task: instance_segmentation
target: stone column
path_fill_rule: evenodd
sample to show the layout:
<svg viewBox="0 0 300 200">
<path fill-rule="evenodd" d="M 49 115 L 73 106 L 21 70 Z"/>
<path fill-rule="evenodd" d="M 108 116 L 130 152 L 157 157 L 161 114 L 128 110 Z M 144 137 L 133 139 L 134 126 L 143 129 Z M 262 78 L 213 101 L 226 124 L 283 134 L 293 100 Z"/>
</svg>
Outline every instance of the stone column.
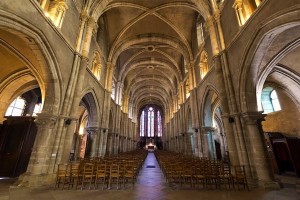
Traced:
<svg viewBox="0 0 300 200">
<path fill-rule="evenodd" d="M 118 154 L 119 142 L 119 134 L 115 134 L 115 138 L 114 149 L 114 154 Z"/>
<path fill-rule="evenodd" d="M 211 16 L 209 16 L 206 20 L 205 26 L 206 28 L 209 32 L 210 38 L 212 49 L 213 55 L 218 55 L 219 51 L 220 51 L 218 43 L 216 31 L 214 23 L 214 18 Z"/>
<path fill-rule="evenodd" d="M 247 131 L 248 136 L 250 139 L 252 149 L 253 159 L 253 163 L 255 167 L 257 175 L 259 185 L 264 187 L 267 188 L 279 189 L 279 185 L 275 180 L 270 160 L 268 156 L 267 149 L 261 123 L 264 119 L 265 115 L 260 114 L 262 113 L 253 112 L 249 112 L 247 113 L 243 113 L 243 117 Z"/>
<path fill-rule="evenodd" d="M 39 186 L 44 184 L 48 184 L 54 181 L 55 175 L 53 171 L 49 172 L 49 164 L 51 161 L 51 159 L 56 159 L 57 154 L 52 151 L 54 140 L 55 142 L 55 135 L 53 132 L 56 127 L 57 117 L 53 115 L 49 114 L 41 113 L 35 121 L 38 128 L 36 137 L 32 151 L 29 163 L 27 169 L 27 171 L 21 180 L 21 185 L 25 185 L 27 186 L 34 187 Z"/>
<path fill-rule="evenodd" d="M 225 133 L 227 143 L 230 161 L 232 165 L 238 165 L 240 164 L 236 138 L 235 134 L 235 130 L 233 128 L 234 119 L 229 114 L 230 111 L 229 104 L 227 96 L 229 96 L 229 92 L 226 88 L 226 84 L 223 77 L 227 77 L 224 71 L 226 66 L 223 66 L 221 62 L 221 58 L 218 56 L 219 57 L 215 57 L 215 75 L 216 85 L 219 92 L 219 97 L 221 101 L 222 117 L 223 124 L 224 126 L 224 135 Z"/>
<path fill-rule="evenodd" d="M 99 154 L 100 157 L 104 157 L 106 152 L 107 138 L 108 133 L 108 129 L 104 128 L 101 128 L 101 130 L 100 135 L 101 135 L 100 139 Z"/>
<path fill-rule="evenodd" d="M 97 28 L 97 24 L 94 19 L 95 18 L 91 17 L 89 18 L 88 18 L 87 22 L 86 33 L 84 39 L 84 41 L 82 50 L 82 54 L 84 57 L 88 57 L 89 52 L 90 48 L 91 41 L 93 32 L 95 32 Z"/>
<path fill-rule="evenodd" d="M 89 134 L 90 138 L 91 142 L 90 140 L 91 148 L 91 152 L 90 156 L 93 157 L 98 157 L 99 155 L 98 149 L 97 146 L 99 146 L 98 143 L 98 137 L 97 137 L 99 133 L 99 128 L 97 127 L 87 127 L 86 130 Z"/>
<path fill-rule="evenodd" d="M 205 157 L 207 157 L 212 160 L 216 158 L 215 155 L 215 150 L 214 137 L 213 137 L 215 129 L 212 127 L 204 127 L 206 126 L 202 127 L 202 136 L 203 153 Z"/>
<path fill-rule="evenodd" d="M 221 50 L 224 50 L 225 49 L 225 45 L 223 33 L 221 25 L 220 18 L 221 14 L 219 9 L 216 9 L 214 13 L 214 19 L 215 19 L 218 31 L 219 40 L 220 42 Z"/>
<path fill-rule="evenodd" d="M 195 156 L 198 157 L 199 157 L 199 147 L 198 142 L 199 136 L 198 138 L 199 133 L 197 132 L 199 132 L 199 128 L 194 128 L 194 134 L 193 132 L 194 137 L 194 141 L 195 151 Z"/>
</svg>

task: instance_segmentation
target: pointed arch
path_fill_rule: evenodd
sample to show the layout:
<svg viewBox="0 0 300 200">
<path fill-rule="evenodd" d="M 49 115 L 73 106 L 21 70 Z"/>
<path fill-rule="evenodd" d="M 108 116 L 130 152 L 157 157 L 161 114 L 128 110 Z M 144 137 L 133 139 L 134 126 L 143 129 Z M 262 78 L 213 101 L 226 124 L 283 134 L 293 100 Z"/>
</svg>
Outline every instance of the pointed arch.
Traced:
<svg viewBox="0 0 300 200">
<path fill-rule="evenodd" d="M 15 96 L 20 94 L 25 91 L 35 87 L 40 86 L 44 105 L 42 112 L 57 115 L 62 105 L 62 77 L 56 57 L 47 39 L 43 33 L 33 25 L 14 14 L 0 9 L 0 31 L 5 31 L 21 39 L 24 43 L 24 47 L 28 48 L 27 51 L 19 51 L 17 45 L 13 43 L 14 41 L 8 42 L 2 39 L 0 41 L 0 45 L 15 55 L 19 59 L 20 59 L 29 70 L 22 70 L 7 78 L 0 86 L 0 94 L 2 101 L 4 96 L 8 97 L 6 91 L 10 90 L 15 92 Z M 16 80 L 21 80 L 26 80 L 21 89 L 15 87 Z M 31 58 L 27 57 L 29 52 L 32 56 Z M 24 54 L 20 52 L 26 52 Z"/>
<path fill-rule="evenodd" d="M 88 113 L 88 126 L 91 127 L 98 127 L 100 123 L 99 116 L 99 106 L 98 108 L 99 103 L 96 97 L 95 91 L 91 90 L 92 89 L 87 89 L 83 94 L 81 99 L 80 104 L 81 105 L 85 107 Z"/>
</svg>

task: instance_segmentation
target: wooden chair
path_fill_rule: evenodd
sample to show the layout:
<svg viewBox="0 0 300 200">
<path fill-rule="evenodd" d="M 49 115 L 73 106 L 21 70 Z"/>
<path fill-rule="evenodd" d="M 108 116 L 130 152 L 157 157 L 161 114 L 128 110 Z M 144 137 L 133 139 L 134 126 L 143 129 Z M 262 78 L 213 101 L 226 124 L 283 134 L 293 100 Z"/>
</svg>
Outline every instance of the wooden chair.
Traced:
<svg viewBox="0 0 300 200">
<path fill-rule="evenodd" d="M 119 184 L 121 177 L 120 169 L 118 164 L 111 164 L 110 168 L 109 183 L 109 189 L 111 189 L 111 184 L 116 181 L 117 185 L 117 189 L 119 189 Z"/>
<path fill-rule="evenodd" d="M 188 164 L 183 167 L 183 168 L 181 176 L 181 181 L 180 183 L 182 188 L 182 185 L 186 185 L 184 184 L 189 183 L 191 188 L 193 188 L 193 181 L 194 169 L 191 163 Z"/>
<path fill-rule="evenodd" d="M 58 164 L 58 168 L 56 177 L 56 181 L 55 188 L 59 188 L 60 186 L 61 183 L 62 185 L 62 189 L 64 189 L 64 187 L 69 181 L 69 165 L 67 164 Z"/>
<path fill-rule="evenodd" d="M 83 168 L 81 184 L 81 188 L 82 190 L 85 186 L 85 183 L 88 183 L 89 185 L 89 190 L 91 187 L 91 185 L 94 180 L 95 175 L 94 174 L 94 164 L 92 163 L 87 162 L 83 164 Z"/>
<path fill-rule="evenodd" d="M 107 183 L 108 176 L 107 169 L 107 165 L 104 163 L 98 163 L 96 164 L 95 177 L 95 188 L 98 188 L 98 184 L 101 183 L 102 183 L 102 191 L 104 188 L 104 184 Z"/>
<path fill-rule="evenodd" d="M 231 190 L 231 185 L 233 185 L 233 176 L 231 172 L 231 166 L 228 164 L 222 164 L 221 167 L 220 176 L 219 174 L 220 185 L 220 189 L 222 189 L 222 185 L 226 186 L 225 187 L 226 190 L 228 185 L 228 189 Z"/>
<path fill-rule="evenodd" d="M 195 169 L 193 176 L 194 185 L 196 186 L 202 184 L 203 189 L 205 189 L 206 185 L 205 169 L 204 168 L 201 164 L 200 164 L 196 166 Z"/>
<path fill-rule="evenodd" d="M 134 186 L 135 178 L 135 173 L 133 164 L 126 164 L 124 168 L 123 179 L 123 186 L 125 189 L 125 182 L 131 181 L 132 185 L 132 187 Z"/>
<path fill-rule="evenodd" d="M 73 189 L 75 182 L 76 184 L 75 189 L 77 189 L 78 183 L 82 182 L 81 181 L 82 176 L 81 175 L 81 166 L 79 162 L 75 162 L 77 163 L 71 163 L 70 165 L 70 169 L 69 178 L 70 176 L 69 187 L 68 187 L 69 189 L 71 185 L 72 187 Z"/>
<path fill-rule="evenodd" d="M 243 165 L 237 165 L 235 166 L 234 167 L 235 173 L 233 177 L 234 188 L 236 185 L 238 190 L 239 188 L 240 190 L 240 185 L 242 185 L 245 190 L 246 188 L 249 192 L 249 189 L 246 175 L 245 170 L 245 166 Z"/>
</svg>

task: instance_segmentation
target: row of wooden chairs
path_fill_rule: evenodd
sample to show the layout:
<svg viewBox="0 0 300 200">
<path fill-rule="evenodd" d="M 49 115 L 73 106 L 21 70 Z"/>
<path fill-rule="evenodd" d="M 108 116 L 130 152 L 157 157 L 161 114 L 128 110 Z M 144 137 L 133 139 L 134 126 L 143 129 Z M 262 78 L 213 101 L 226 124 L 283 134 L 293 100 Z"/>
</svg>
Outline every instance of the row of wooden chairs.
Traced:
<svg viewBox="0 0 300 200">
<path fill-rule="evenodd" d="M 249 190 L 246 173 L 245 172 L 245 167 L 241 165 L 237 166 L 232 166 L 228 163 L 225 163 L 221 161 L 211 160 L 204 158 L 200 158 L 186 157 L 182 155 L 170 152 L 160 151 L 156 151 L 155 154 L 161 168 L 165 176 L 166 180 L 170 185 L 179 183 L 180 187 L 187 185 L 191 188 L 199 188 L 201 185 L 203 189 L 245 189 Z"/>
<path fill-rule="evenodd" d="M 144 151 L 139 151 L 137 152 L 133 152 L 130 154 L 124 154 L 123 156 L 113 157 L 107 157 L 101 160 L 95 159 L 86 159 L 79 162 L 73 162 L 66 164 L 59 164 L 58 167 L 55 188 L 61 188 L 63 189 L 67 186 L 68 189 L 73 188 L 78 189 L 80 186 L 80 189 L 92 188 L 97 189 L 101 183 L 103 190 L 105 185 L 110 189 L 115 182 L 118 190 L 122 183 L 124 188 L 126 183 L 130 182 L 133 186 L 135 184 L 136 178 L 144 160 L 148 153 Z"/>
</svg>

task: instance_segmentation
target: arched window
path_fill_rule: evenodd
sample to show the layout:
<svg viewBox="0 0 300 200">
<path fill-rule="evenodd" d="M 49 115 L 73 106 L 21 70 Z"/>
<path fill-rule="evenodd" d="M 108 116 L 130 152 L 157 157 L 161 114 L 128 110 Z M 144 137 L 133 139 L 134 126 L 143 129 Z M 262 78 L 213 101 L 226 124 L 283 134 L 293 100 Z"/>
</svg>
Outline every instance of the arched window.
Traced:
<svg viewBox="0 0 300 200">
<path fill-rule="evenodd" d="M 146 106 L 142 111 L 140 117 L 140 136 L 143 137 L 161 137 L 162 135 L 162 124 L 163 126 L 161 111 L 155 106 Z"/>
<path fill-rule="evenodd" d="M 144 130 L 145 126 L 144 120 L 145 116 L 145 112 L 143 110 L 140 118 L 140 136 L 143 137 L 145 136 L 145 128 Z"/>
<path fill-rule="evenodd" d="M 203 51 L 200 56 L 200 61 L 199 66 L 200 64 L 199 68 L 200 66 L 200 75 L 201 79 L 203 79 L 209 70 L 208 61 L 208 56 L 206 51 Z"/>
<path fill-rule="evenodd" d="M 19 96 L 20 97 L 18 97 L 11 103 L 6 112 L 5 116 L 22 116 L 23 114 L 24 108 L 25 110 L 26 103 L 24 99 Z"/>
<path fill-rule="evenodd" d="M 150 107 L 148 111 L 148 136 L 150 137 L 154 137 L 154 111 L 152 107 Z"/>
<path fill-rule="evenodd" d="M 162 121 L 160 113 L 160 111 L 157 111 L 157 117 L 158 127 L 158 131 L 156 132 L 158 132 L 157 136 L 160 137 L 162 137 Z"/>
<path fill-rule="evenodd" d="M 271 87 L 265 87 L 262 91 L 261 100 L 262 106 L 265 114 L 281 110 L 281 108 L 276 91 Z"/>
<path fill-rule="evenodd" d="M 94 55 L 92 65 L 92 71 L 95 76 L 97 79 L 99 81 L 101 77 L 102 67 L 101 62 L 101 58 L 99 53 L 98 52 L 94 52 Z"/>
</svg>

